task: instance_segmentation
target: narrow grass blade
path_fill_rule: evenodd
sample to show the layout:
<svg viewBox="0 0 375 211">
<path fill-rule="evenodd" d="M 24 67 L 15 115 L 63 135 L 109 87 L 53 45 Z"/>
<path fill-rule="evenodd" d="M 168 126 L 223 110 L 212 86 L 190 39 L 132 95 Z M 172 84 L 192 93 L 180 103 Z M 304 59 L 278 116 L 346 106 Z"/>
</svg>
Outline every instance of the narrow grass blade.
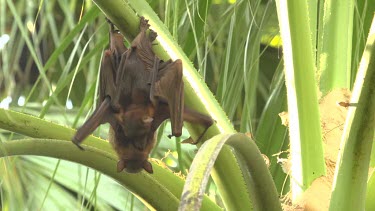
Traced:
<svg viewBox="0 0 375 211">
<path fill-rule="evenodd" d="M 284 76 L 282 73 L 283 64 L 281 63 L 278 68 L 276 75 L 275 82 L 275 87 L 272 91 L 261 116 L 257 130 L 255 136 L 255 141 L 259 147 L 260 151 L 268 157 L 270 161 L 270 165 L 269 169 L 274 180 L 276 186 L 279 192 L 283 191 L 283 187 L 285 191 L 289 188 L 284 188 L 285 181 L 287 176 L 283 171 L 280 164 L 278 162 L 278 156 L 274 155 L 289 149 L 289 140 L 288 131 L 286 126 L 282 124 L 281 118 L 279 118 L 279 113 L 286 111 L 287 107 L 287 100 L 285 83 Z M 286 158 L 285 156 L 281 156 L 279 157 Z"/>
<path fill-rule="evenodd" d="M 318 36 L 318 51 L 317 55 L 318 59 L 318 69 L 320 77 L 320 90 L 324 96 L 328 92 L 335 88 L 350 88 L 352 49 L 353 19 L 354 7 L 355 0 L 346 0 L 342 1 L 330 0 L 325 0 L 324 5 L 323 16 L 321 26 L 322 26 Z"/>
<path fill-rule="evenodd" d="M 8 7 L 10 8 L 11 13 L 12 13 L 15 20 L 22 35 L 23 39 L 24 39 L 32 57 L 38 69 L 40 75 L 43 80 L 43 81 L 47 86 L 50 91 L 52 90 L 52 87 L 49 80 L 46 75 L 46 70 L 43 66 L 41 60 L 38 56 L 34 46 L 27 32 L 26 27 L 23 23 L 20 16 L 17 15 L 17 11 L 13 2 L 9 0 L 7 0 Z"/>
</svg>

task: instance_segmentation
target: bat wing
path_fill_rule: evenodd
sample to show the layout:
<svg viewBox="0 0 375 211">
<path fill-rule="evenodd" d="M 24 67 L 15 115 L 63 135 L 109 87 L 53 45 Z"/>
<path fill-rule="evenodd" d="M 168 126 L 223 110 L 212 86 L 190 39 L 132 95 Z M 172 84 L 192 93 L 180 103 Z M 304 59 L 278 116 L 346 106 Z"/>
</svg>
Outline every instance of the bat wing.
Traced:
<svg viewBox="0 0 375 211">
<path fill-rule="evenodd" d="M 114 51 L 112 52 L 115 52 L 116 56 L 120 58 L 122 54 L 126 51 L 127 51 L 127 49 L 124 44 L 124 36 L 118 31 L 120 30 L 115 30 L 114 26 L 111 22 L 110 24 L 110 49 Z"/>
<path fill-rule="evenodd" d="M 80 149 L 84 149 L 78 145 L 89 135 L 101 124 L 109 122 L 111 125 L 115 125 L 115 119 L 112 107 L 111 99 L 114 95 L 116 90 L 114 82 L 115 80 L 115 73 L 113 69 L 112 59 L 112 53 L 110 50 L 106 50 L 104 53 L 100 71 L 100 91 L 98 105 L 96 109 L 86 122 L 78 129 L 75 135 L 72 140 Z"/>
<path fill-rule="evenodd" d="M 190 137 L 182 142 L 185 143 L 195 144 L 199 143 L 207 131 L 214 122 L 213 119 L 209 116 L 205 115 L 193 110 L 186 107 L 184 107 L 183 120 L 194 124 L 199 124 L 203 126 L 204 126 L 204 130 L 196 140 L 194 140 Z M 167 103 L 163 101 L 160 101 L 157 107 L 154 118 L 152 124 L 151 131 L 156 131 L 157 129 L 163 121 L 169 118 L 170 118 L 170 111 L 169 107 Z"/>
<path fill-rule="evenodd" d="M 155 114 L 153 118 L 151 129 L 152 132 L 156 131 L 162 122 L 167 119 L 170 118 L 170 112 L 169 107 L 167 103 L 163 101 L 160 101 L 158 104 L 156 111 L 155 109 Z"/>
<path fill-rule="evenodd" d="M 116 73 L 114 69 L 113 68 L 112 53 L 110 50 L 106 50 L 104 53 L 101 65 L 100 73 L 100 77 L 99 104 L 104 101 L 105 96 L 109 96 L 113 98 L 116 92 L 115 82 L 116 80 Z"/>
<path fill-rule="evenodd" d="M 183 122 L 184 106 L 184 86 L 182 78 L 182 65 L 181 60 L 177 60 L 173 62 L 160 63 L 157 73 L 152 73 L 157 76 L 152 76 L 150 96 L 151 102 L 157 97 L 163 101 L 167 102 L 169 110 L 168 112 L 171 121 L 172 131 L 172 136 L 180 136 L 182 131 Z"/>
<path fill-rule="evenodd" d="M 113 125 L 115 124 L 114 120 L 113 111 L 112 113 L 110 98 L 106 97 L 103 102 L 102 101 L 100 105 L 89 118 L 77 131 L 75 135 L 72 140 L 74 144 L 76 144 L 79 148 L 83 150 L 83 149 L 79 144 L 89 135 L 94 132 L 94 131 L 99 125 L 104 123 L 109 122 Z"/>
<path fill-rule="evenodd" d="M 112 53 L 113 56 L 111 57 L 112 59 L 113 69 L 116 70 L 118 69 L 121 59 L 122 54 L 126 52 L 128 50 L 127 49 L 124 44 L 124 36 L 118 31 L 120 30 L 115 30 L 114 26 L 108 19 L 108 21 L 110 25 L 110 32 L 109 36 L 110 40 L 110 49 Z"/>
<path fill-rule="evenodd" d="M 137 57 L 144 63 L 146 70 L 152 71 L 153 67 L 154 59 L 155 55 L 152 49 L 152 42 L 156 39 L 157 35 L 154 31 L 150 30 L 150 33 L 147 35 L 146 31 L 148 30 L 150 25 L 148 24 L 148 20 L 147 20 L 143 17 L 141 17 L 140 22 L 140 32 L 137 36 L 133 41 L 131 45 L 132 48 L 136 48 L 137 50 Z"/>
<path fill-rule="evenodd" d="M 155 58 L 154 65 L 154 71 L 151 80 L 151 86 L 150 97 L 151 101 L 157 108 L 153 122 L 156 128 L 166 119 L 171 118 L 172 134 L 174 136 L 180 136 L 182 131 L 183 121 L 201 125 L 205 127 L 203 132 L 196 141 L 192 141 L 192 143 L 198 143 L 208 129 L 214 122 L 211 117 L 195 111 L 184 106 L 184 84 L 182 78 L 182 64 L 180 60 L 176 60 L 175 62 L 168 61 L 159 63 L 159 59 Z"/>
<path fill-rule="evenodd" d="M 185 106 L 184 113 L 184 121 L 195 124 L 199 124 L 205 127 L 204 131 L 201 134 L 195 141 L 191 138 L 189 138 L 183 141 L 183 143 L 188 143 L 195 144 L 199 143 L 199 142 L 212 124 L 214 123 L 213 119 L 209 116 L 205 115 L 193 110 L 186 107 Z"/>
</svg>

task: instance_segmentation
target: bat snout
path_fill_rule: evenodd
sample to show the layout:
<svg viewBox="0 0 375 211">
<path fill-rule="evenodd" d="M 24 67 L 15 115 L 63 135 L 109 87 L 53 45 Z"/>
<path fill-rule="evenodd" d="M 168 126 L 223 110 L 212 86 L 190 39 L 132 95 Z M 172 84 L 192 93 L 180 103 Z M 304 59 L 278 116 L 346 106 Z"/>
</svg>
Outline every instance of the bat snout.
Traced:
<svg viewBox="0 0 375 211">
<path fill-rule="evenodd" d="M 140 160 L 136 159 L 134 160 L 120 160 L 117 165 L 117 171 L 120 172 L 124 170 L 125 172 L 130 173 L 138 173 L 142 171 L 143 169 L 152 175 L 153 171 L 151 163 L 146 160 Z"/>
<path fill-rule="evenodd" d="M 142 171 L 144 169 L 142 167 L 138 168 L 140 167 L 135 168 L 133 167 L 134 168 L 128 167 L 127 166 L 124 170 L 126 171 L 124 172 L 130 173 L 134 174 L 132 173 L 138 173 Z"/>
</svg>

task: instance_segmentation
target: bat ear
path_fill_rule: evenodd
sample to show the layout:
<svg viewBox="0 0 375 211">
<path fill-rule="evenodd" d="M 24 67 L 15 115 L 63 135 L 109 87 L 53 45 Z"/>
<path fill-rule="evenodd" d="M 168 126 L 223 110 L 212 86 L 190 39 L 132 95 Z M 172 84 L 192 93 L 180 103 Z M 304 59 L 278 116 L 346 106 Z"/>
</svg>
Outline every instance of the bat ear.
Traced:
<svg viewBox="0 0 375 211">
<path fill-rule="evenodd" d="M 151 163 L 150 162 L 146 160 L 143 165 L 144 170 L 151 174 L 153 173 L 153 169 Z"/>
<path fill-rule="evenodd" d="M 117 172 L 121 172 L 122 171 L 126 168 L 126 164 L 125 160 L 122 160 L 122 159 L 118 161 L 117 166 Z"/>
</svg>

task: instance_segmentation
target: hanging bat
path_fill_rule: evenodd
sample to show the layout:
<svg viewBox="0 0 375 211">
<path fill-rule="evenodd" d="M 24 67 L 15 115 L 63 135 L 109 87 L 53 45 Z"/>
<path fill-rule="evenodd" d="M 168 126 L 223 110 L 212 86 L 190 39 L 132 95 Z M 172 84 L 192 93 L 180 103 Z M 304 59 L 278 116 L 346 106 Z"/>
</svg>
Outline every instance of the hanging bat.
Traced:
<svg viewBox="0 0 375 211">
<path fill-rule="evenodd" d="M 184 84 L 182 78 L 182 63 L 179 59 L 175 61 L 169 60 L 165 62 L 157 57 L 152 50 L 152 43 L 156 38 L 157 34 L 151 30 L 147 33 L 149 25 L 147 20 L 141 17 L 140 22 L 140 32 L 132 42 L 128 50 L 123 43 L 124 38 L 110 22 L 110 49 L 104 52 L 100 72 L 100 85 L 98 106 L 86 122 L 79 129 L 71 141 L 81 149 L 80 143 L 101 124 L 110 123 L 110 141 L 118 155 L 119 159 L 116 170 L 120 172 L 124 170 L 129 173 L 136 173 L 144 169 L 149 173 L 153 173 L 152 165 L 147 159 L 155 143 L 155 132 L 162 122 L 169 118 L 171 122 L 172 136 L 181 137 L 183 121 L 204 125 L 205 129 L 198 141 L 213 123 L 212 118 L 190 109 L 184 106 Z"/>
</svg>

